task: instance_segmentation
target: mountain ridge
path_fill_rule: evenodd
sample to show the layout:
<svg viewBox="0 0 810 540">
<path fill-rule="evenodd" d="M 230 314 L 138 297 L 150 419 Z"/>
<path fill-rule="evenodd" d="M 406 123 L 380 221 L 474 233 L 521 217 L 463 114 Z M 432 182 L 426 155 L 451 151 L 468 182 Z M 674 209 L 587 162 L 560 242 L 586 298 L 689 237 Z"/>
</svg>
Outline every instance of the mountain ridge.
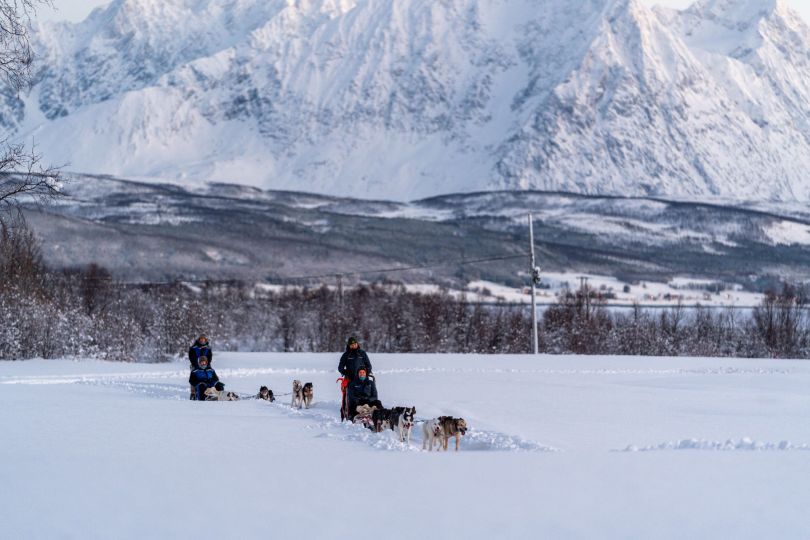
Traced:
<svg viewBox="0 0 810 540">
<path fill-rule="evenodd" d="M 407 200 L 447 193 L 493 189 L 531 189 L 673 197 L 802 201 L 810 199 L 810 91 L 810 29 L 780 0 L 704 0 L 683 11 L 648 8 L 636 0 L 575 0 L 561 5 L 549 0 L 446 0 L 441 2 L 345 0 L 278 1 L 234 0 L 117 0 L 76 24 L 42 24 L 32 31 L 41 62 L 31 94 L 16 99 L 6 91 L 0 109 L 0 125 L 9 136 L 35 139 L 46 157 L 77 171 L 190 182 L 227 181 L 260 187 Z"/>
</svg>

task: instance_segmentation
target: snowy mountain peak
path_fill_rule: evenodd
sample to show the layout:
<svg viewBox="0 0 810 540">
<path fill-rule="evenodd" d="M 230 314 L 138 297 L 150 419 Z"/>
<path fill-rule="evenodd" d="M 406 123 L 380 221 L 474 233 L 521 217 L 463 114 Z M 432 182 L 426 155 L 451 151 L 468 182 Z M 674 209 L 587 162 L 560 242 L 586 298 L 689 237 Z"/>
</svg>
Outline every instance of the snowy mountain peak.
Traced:
<svg viewBox="0 0 810 540">
<path fill-rule="evenodd" d="M 78 171 L 179 180 L 240 182 L 263 187 L 403 199 L 492 188 L 565 190 L 583 193 L 805 200 L 810 196 L 810 58 L 810 35 L 806 25 L 779 0 L 705 0 L 682 12 L 648 8 L 635 0 L 231 0 L 116 0 L 78 24 L 37 25 L 33 38 L 41 61 L 35 86 L 27 97 L 4 91 L 0 104 L 0 123 L 8 136 L 34 137 L 48 158 Z"/>
<path fill-rule="evenodd" d="M 787 8 L 782 0 L 698 0 L 689 10 L 702 14 L 707 17 L 712 17 L 741 22 L 748 22 L 768 16 L 776 10 L 783 10 Z"/>
<path fill-rule="evenodd" d="M 750 27 L 755 27 L 765 20 L 779 18 L 796 22 L 802 22 L 801 17 L 789 6 L 785 0 L 699 0 L 683 13 L 698 15 L 701 18 L 711 20 L 723 26 L 740 30 L 744 30 Z"/>
</svg>

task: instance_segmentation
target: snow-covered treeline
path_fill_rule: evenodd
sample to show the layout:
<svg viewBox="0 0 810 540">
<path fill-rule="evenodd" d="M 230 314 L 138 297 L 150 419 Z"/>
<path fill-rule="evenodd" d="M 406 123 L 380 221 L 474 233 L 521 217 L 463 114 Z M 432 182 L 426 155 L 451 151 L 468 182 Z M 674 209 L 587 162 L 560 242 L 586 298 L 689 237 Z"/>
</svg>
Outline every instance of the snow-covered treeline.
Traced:
<svg viewBox="0 0 810 540">
<path fill-rule="evenodd" d="M 441 292 L 426 294 L 407 291 L 404 286 L 388 283 L 353 286 L 340 291 L 325 286 L 266 290 L 244 283 L 188 285 L 181 284 L 133 286 L 117 283 L 106 270 L 94 265 L 72 272 L 52 272 L 42 262 L 36 237 L 23 223 L 0 229 L 0 359 L 48 358 L 78 356 L 128 361 L 160 361 L 179 355 L 201 331 L 212 337 L 216 350 L 243 351 L 341 351 L 348 335 L 357 334 L 369 350 L 380 352 L 418 352 L 525 353 L 529 351 L 530 312 L 522 307 L 476 303 Z M 539 328 L 541 351 L 551 353 L 778 357 L 810 357 L 810 319 L 803 293 L 786 289 L 781 294 L 771 294 L 750 315 L 731 310 L 690 309 L 609 311 L 591 291 L 565 295 L 545 311 Z"/>
<path fill-rule="evenodd" d="M 560 296 L 557 302 L 544 312 L 539 334 L 542 351 L 550 353 L 598 354 L 665 356 L 684 356 L 810 358 L 810 309 L 805 289 L 785 285 L 781 291 L 767 293 L 759 306 L 750 311 L 727 308 L 721 310 L 699 306 L 687 308 L 680 306 L 662 310 L 644 309 L 637 305 L 627 310 L 609 310 L 594 290 L 587 288 Z"/>
</svg>

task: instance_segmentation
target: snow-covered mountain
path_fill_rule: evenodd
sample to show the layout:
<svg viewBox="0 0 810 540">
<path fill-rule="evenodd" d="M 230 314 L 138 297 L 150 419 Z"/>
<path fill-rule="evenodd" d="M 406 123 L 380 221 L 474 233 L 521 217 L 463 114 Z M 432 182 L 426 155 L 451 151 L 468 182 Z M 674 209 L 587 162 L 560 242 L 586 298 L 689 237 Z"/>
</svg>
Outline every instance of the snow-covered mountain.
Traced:
<svg viewBox="0 0 810 540">
<path fill-rule="evenodd" d="M 80 23 L 41 24 L 32 31 L 40 61 L 35 85 L 27 96 L 3 92 L 0 121 L 7 134 L 34 139 L 48 160 L 77 171 L 192 181 L 221 181 L 359 197 L 411 199 L 445 193 L 498 189 L 546 189 L 581 193 L 794 201 L 810 200 L 810 34 L 808 26 L 780 0 L 702 0 L 685 11 L 650 9 L 634 0 L 204 0 L 115 0 Z"/>
</svg>

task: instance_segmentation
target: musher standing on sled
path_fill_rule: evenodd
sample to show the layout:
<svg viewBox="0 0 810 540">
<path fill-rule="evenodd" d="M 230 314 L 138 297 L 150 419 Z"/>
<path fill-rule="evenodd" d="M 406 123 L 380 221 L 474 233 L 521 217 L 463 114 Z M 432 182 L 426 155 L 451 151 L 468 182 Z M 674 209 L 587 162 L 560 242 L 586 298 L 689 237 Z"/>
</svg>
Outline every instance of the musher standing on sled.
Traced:
<svg viewBox="0 0 810 540">
<path fill-rule="evenodd" d="M 189 349 L 188 355 L 192 370 L 199 367 L 199 359 L 205 356 L 208 360 L 208 364 L 210 367 L 212 360 L 212 352 L 209 341 L 205 335 L 201 334 Z"/>
<path fill-rule="evenodd" d="M 368 356 L 364 350 L 360 348 L 359 343 L 356 337 L 352 336 L 347 340 L 346 350 L 340 358 L 338 369 L 343 377 L 341 381 L 341 387 L 343 394 L 343 401 L 341 411 L 341 420 L 353 417 L 354 414 L 349 415 L 347 396 L 347 388 L 349 384 L 361 368 L 366 369 L 367 375 L 371 375 L 372 370 L 372 366 Z"/>
<path fill-rule="evenodd" d="M 372 375 L 372 365 L 366 352 L 359 347 L 359 341 L 353 336 L 348 339 L 346 350 L 340 358 L 338 369 L 341 374 L 350 381 L 354 378 L 358 371 L 361 367 L 366 369 L 368 375 Z"/>
</svg>

